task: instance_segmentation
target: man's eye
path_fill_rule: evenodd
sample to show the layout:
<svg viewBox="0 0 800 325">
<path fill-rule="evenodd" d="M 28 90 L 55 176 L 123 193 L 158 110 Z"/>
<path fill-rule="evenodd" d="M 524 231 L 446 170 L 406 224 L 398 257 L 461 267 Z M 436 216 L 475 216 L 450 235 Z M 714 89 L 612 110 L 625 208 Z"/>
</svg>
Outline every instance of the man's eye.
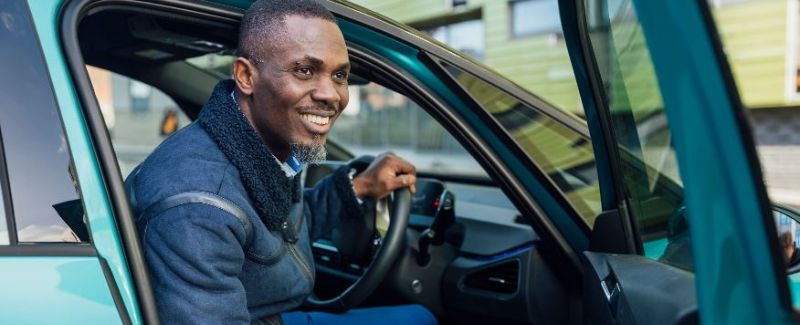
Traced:
<svg viewBox="0 0 800 325">
<path fill-rule="evenodd" d="M 341 71 L 339 72 L 334 73 L 334 77 L 335 79 L 340 80 L 346 81 L 348 77 L 348 73 L 346 72 Z"/>
<path fill-rule="evenodd" d="M 299 67 L 295 69 L 295 72 L 301 75 L 307 76 L 311 76 L 313 74 L 313 70 L 311 68 L 307 67 Z"/>
</svg>

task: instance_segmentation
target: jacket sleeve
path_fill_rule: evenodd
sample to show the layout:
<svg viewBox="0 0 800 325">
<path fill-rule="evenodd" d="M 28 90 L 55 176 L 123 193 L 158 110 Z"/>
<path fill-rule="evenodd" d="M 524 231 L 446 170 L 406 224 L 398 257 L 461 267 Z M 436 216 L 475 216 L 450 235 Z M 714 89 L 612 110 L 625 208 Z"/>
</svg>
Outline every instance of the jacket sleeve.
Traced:
<svg viewBox="0 0 800 325">
<path fill-rule="evenodd" d="M 304 195 L 304 211 L 310 222 L 310 235 L 312 241 L 329 232 L 333 228 L 344 218 L 364 218 L 364 209 L 359 201 L 356 197 L 348 173 L 352 166 L 348 165 L 339 168 L 332 174 L 326 177 L 318 183 L 315 187 L 305 190 Z"/>
<path fill-rule="evenodd" d="M 161 322 L 165 324 L 249 324 L 250 320 L 244 287 L 237 276 L 241 272 L 245 257 L 242 247 L 246 237 L 244 227 L 236 217 L 211 206 L 195 203 L 173 208 L 151 218 L 145 226 L 143 237 L 144 255 L 147 260 Z"/>
</svg>

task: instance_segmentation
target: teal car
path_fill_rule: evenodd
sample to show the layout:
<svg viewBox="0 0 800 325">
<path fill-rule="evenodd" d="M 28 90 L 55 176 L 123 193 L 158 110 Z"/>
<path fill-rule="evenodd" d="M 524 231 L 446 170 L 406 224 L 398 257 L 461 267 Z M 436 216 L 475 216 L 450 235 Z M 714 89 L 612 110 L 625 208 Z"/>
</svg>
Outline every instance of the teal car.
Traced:
<svg viewBox="0 0 800 325">
<path fill-rule="evenodd" d="M 335 15 L 347 42 L 353 66 L 350 94 L 358 105 L 348 108 L 332 134 L 327 163 L 306 170 L 306 184 L 312 184 L 338 165 L 379 145 L 382 151 L 413 137 L 415 151 L 409 152 L 425 187 L 411 198 L 398 192 L 390 202 L 374 202 L 376 219 L 331 234 L 314 242 L 317 288 L 304 308 L 343 311 L 347 308 L 402 303 L 423 304 L 443 323 L 741 324 L 777 324 L 797 322 L 795 280 L 789 281 L 753 138 L 706 0 L 559 0 L 557 11 L 584 112 L 583 118 L 573 116 L 431 38 L 373 12 L 342 1 L 324 2 Z M 216 82 L 227 77 L 226 66 L 235 53 L 239 21 L 250 0 L 8 0 L 0 2 L 0 213 L 0 322 L 7 324 L 78 323 L 101 324 L 159 323 L 147 269 L 123 181 L 126 174 L 154 148 L 140 143 L 153 132 L 166 136 L 195 118 Z M 144 124 L 156 92 L 170 103 L 170 112 L 155 126 Z M 124 104 L 109 100 L 119 91 L 114 82 L 124 84 Z M 414 118 L 399 119 L 401 108 Z"/>
</svg>

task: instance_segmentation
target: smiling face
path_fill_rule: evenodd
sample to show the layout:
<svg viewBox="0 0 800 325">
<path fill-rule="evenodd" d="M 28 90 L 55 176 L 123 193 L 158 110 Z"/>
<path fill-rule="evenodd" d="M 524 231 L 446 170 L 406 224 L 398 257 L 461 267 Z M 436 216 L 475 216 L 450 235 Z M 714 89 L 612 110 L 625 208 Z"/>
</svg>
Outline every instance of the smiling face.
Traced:
<svg viewBox="0 0 800 325">
<path fill-rule="evenodd" d="M 335 23 L 321 19 L 293 15 L 285 17 L 283 34 L 268 38 L 273 42 L 262 58 L 238 58 L 234 65 L 234 76 L 238 85 L 239 104 L 243 112 L 267 146 L 282 161 L 288 157 L 294 147 L 308 148 L 324 146 L 329 130 L 349 101 L 347 82 L 350 67 L 347 49 L 341 32 Z"/>
</svg>

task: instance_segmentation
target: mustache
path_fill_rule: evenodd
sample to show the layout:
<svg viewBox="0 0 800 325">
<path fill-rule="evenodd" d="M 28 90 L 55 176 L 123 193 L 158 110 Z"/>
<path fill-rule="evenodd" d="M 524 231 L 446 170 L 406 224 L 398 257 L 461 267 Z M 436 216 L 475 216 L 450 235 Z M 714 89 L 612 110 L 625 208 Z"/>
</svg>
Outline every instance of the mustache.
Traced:
<svg viewBox="0 0 800 325">
<path fill-rule="evenodd" d="M 300 106 L 298 109 L 302 112 L 307 111 L 328 111 L 336 113 L 337 113 L 341 110 L 334 104 L 327 104 L 318 102 L 311 105 Z"/>
</svg>

